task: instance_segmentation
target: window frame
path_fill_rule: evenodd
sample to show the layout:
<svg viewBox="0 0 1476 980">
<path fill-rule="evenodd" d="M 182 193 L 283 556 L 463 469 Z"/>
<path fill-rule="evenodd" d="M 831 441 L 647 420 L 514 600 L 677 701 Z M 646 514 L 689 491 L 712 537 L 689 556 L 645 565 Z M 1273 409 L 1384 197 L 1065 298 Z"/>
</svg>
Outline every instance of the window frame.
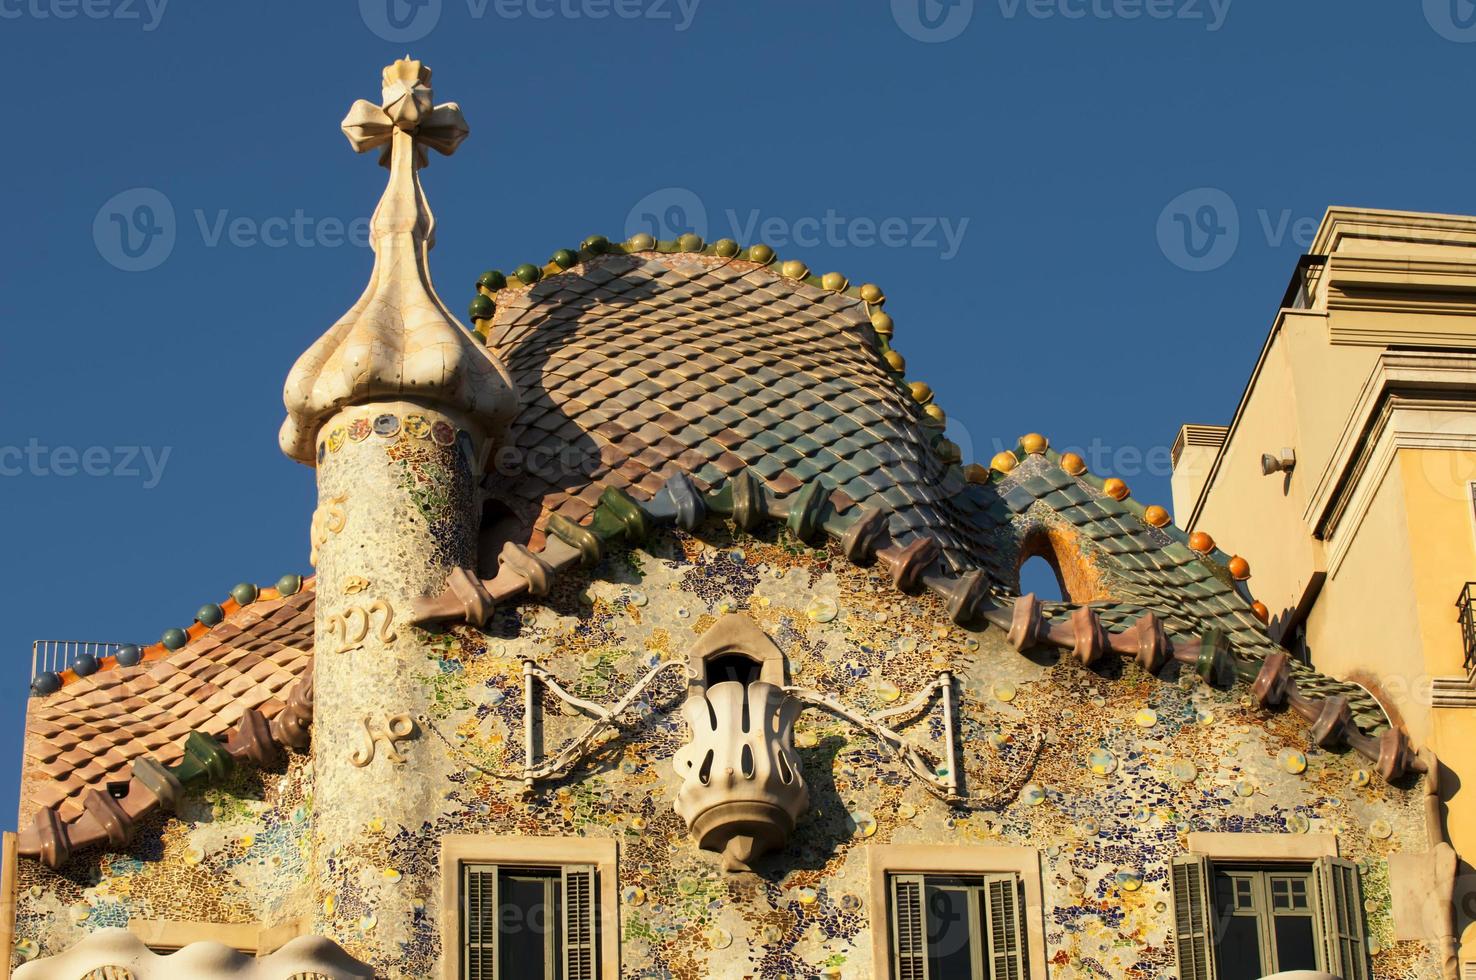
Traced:
<svg viewBox="0 0 1476 980">
<path fill-rule="evenodd" d="M 1042 876 L 1039 850 L 1034 848 L 1006 846 L 920 845 L 874 845 L 868 848 L 868 855 L 874 976 L 879 980 L 893 977 L 891 880 L 896 876 L 919 875 L 926 877 L 974 878 L 995 875 L 1013 874 L 1022 886 L 1023 896 L 1020 921 L 1024 934 L 1024 955 L 1031 979 L 1048 977 L 1047 966 Z"/>
<path fill-rule="evenodd" d="M 1343 942 L 1343 937 L 1329 932 L 1328 926 L 1336 923 L 1337 909 L 1326 904 L 1337 897 L 1327 893 L 1327 886 L 1341 870 L 1355 867 L 1340 857 L 1337 834 L 1243 833 L 1213 833 L 1195 832 L 1189 834 L 1187 852 L 1174 860 L 1170 877 L 1172 882 L 1180 864 L 1199 862 L 1210 929 L 1219 919 L 1215 883 L 1217 866 L 1247 868 L 1274 874 L 1278 868 L 1301 870 L 1310 866 L 1313 901 L 1314 938 L 1321 955 L 1329 954 L 1332 941 Z M 1362 917 L 1357 931 L 1365 969 L 1370 977 L 1367 924 L 1363 909 L 1359 908 L 1356 913 Z M 1208 976 L 1216 976 L 1219 966 L 1219 937 L 1211 934 L 1208 945 L 1212 953 Z M 1172 946 L 1180 951 L 1181 939 L 1175 921 Z M 1360 876 L 1351 889 L 1356 893 L 1362 890 Z M 1173 899 L 1176 910 L 1182 900 L 1176 892 Z"/>
<path fill-rule="evenodd" d="M 496 835 L 452 835 L 442 838 L 440 861 L 441 883 L 440 931 L 442 939 L 441 980 L 461 980 L 461 885 L 465 865 L 493 865 L 515 869 L 560 869 L 572 866 L 594 866 L 599 980 L 620 980 L 618 878 L 618 845 L 614 840 L 554 837 L 519 837 Z"/>
<path fill-rule="evenodd" d="M 1256 924 L 1259 959 L 1275 961 L 1270 969 L 1261 968 L 1263 974 L 1268 975 L 1290 971 L 1293 967 L 1283 967 L 1278 963 L 1282 955 L 1276 935 L 1276 920 L 1283 917 L 1306 918 L 1311 924 L 1314 950 L 1321 948 L 1325 943 L 1323 918 L 1315 864 L 1299 861 L 1238 861 L 1231 859 L 1212 860 L 1209 890 L 1216 923 L 1228 916 L 1252 919 Z M 1306 911 L 1293 910 L 1279 914 L 1275 908 L 1274 877 L 1292 877 L 1304 883 Z M 1218 883 L 1222 875 L 1235 881 L 1245 881 L 1249 885 L 1252 903 L 1251 909 L 1243 912 L 1238 906 L 1227 909 L 1218 904 Z M 1219 946 L 1217 942 L 1216 955 L 1219 960 Z"/>
</svg>

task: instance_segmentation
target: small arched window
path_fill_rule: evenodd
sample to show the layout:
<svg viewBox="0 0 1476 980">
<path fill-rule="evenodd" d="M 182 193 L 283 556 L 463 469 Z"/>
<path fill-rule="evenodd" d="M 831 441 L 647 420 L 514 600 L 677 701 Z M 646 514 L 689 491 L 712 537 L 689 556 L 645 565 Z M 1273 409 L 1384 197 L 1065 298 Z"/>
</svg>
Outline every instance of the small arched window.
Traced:
<svg viewBox="0 0 1476 980">
<path fill-rule="evenodd" d="M 1022 595 L 1033 594 L 1042 602 L 1066 602 L 1066 591 L 1056 568 L 1043 556 L 1037 555 L 1027 559 L 1020 567 L 1020 591 Z"/>
<path fill-rule="evenodd" d="M 690 684 L 706 688 L 724 682 L 737 681 L 746 686 L 759 681 L 782 687 L 787 682 L 784 655 L 767 634 L 744 614 L 730 613 L 720 618 L 689 650 Z"/>
</svg>

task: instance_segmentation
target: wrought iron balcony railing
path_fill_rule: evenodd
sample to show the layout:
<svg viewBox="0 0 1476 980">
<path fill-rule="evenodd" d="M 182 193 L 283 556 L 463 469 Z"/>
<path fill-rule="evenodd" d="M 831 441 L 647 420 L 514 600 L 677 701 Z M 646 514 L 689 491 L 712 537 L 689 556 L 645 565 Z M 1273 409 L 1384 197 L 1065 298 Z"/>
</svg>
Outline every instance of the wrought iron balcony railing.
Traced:
<svg viewBox="0 0 1476 980">
<path fill-rule="evenodd" d="M 1476 582 L 1467 582 L 1462 588 L 1456 603 L 1461 630 L 1464 656 L 1464 666 L 1468 673 L 1476 669 L 1476 610 L 1473 610 L 1473 601 L 1476 601 Z"/>
</svg>

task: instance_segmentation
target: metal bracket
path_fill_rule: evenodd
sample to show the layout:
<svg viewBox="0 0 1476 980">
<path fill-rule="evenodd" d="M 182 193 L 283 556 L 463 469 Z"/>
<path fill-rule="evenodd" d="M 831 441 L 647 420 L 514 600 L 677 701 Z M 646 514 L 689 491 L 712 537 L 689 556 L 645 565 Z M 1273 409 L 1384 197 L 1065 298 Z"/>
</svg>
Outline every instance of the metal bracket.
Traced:
<svg viewBox="0 0 1476 980">
<path fill-rule="evenodd" d="M 1038 729 L 1034 731 L 1028 758 L 1008 784 L 990 795 L 975 795 L 960 792 L 957 762 L 957 727 L 953 674 L 946 670 L 905 704 L 869 715 L 848 707 L 830 695 L 791 685 L 784 688 L 786 694 L 807 705 L 826 711 L 862 730 L 878 741 L 920 781 L 931 794 L 953 806 L 997 806 L 1013 798 L 1028 778 L 1044 745 L 1044 738 Z M 940 691 L 944 718 L 944 766 L 935 766 L 925 753 L 895 729 L 884 723 L 891 719 L 912 717 L 928 705 L 935 693 Z"/>
</svg>

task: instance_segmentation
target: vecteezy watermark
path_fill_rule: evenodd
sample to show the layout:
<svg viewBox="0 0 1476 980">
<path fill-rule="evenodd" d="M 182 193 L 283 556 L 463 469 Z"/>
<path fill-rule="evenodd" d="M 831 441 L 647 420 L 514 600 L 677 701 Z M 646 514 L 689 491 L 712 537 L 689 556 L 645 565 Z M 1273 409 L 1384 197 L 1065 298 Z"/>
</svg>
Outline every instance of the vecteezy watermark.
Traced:
<svg viewBox="0 0 1476 980">
<path fill-rule="evenodd" d="M 1016 19 L 1022 14 L 1035 20 L 1110 20 L 1133 21 L 1143 19 L 1162 21 L 1172 20 L 1203 24 L 1207 32 L 1216 32 L 1223 28 L 1234 0 L 997 0 L 1004 19 Z"/>
<path fill-rule="evenodd" d="M 1234 0 L 996 0 L 1002 19 L 1064 20 L 1068 21 L 1095 20 L 1135 21 L 1140 19 L 1202 23 L 1208 32 L 1217 32 L 1224 26 Z M 926 43 L 939 43 L 952 40 L 963 34 L 973 20 L 976 0 L 891 0 L 892 16 L 899 27 L 911 38 Z M 1463 3 L 1469 0 L 1450 0 L 1456 3 Z"/>
<path fill-rule="evenodd" d="M 508 21 L 525 19 L 539 21 L 558 19 L 573 21 L 639 20 L 667 24 L 682 33 L 691 27 L 701 0 L 464 0 L 467 16 L 475 22 L 491 16 Z M 440 24 L 444 10 L 444 0 L 358 0 L 361 19 L 373 34 L 392 43 L 413 42 L 425 38 Z"/>
<path fill-rule="evenodd" d="M 1172 477 L 1174 470 L 1171 447 L 1167 445 L 1140 446 L 1136 445 L 1110 445 L 1098 438 L 1087 444 L 1065 445 L 1050 447 L 1062 454 L 1073 453 L 1081 457 L 1090 471 L 1097 476 L 1130 479 L 1143 476 L 1166 479 Z M 989 459 L 1001 452 L 1014 450 L 1017 444 L 992 436 L 978 444 L 990 447 L 984 452 L 977 452 L 966 430 L 950 421 L 948 432 L 949 439 L 960 447 L 964 460 L 978 460 L 987 463 Z"/>
<path fill-rule="evenodd" d="M 967 217 L 927 216 L 850 216 L 830 208 L 819 214 L 796 217 L 767 216 L 755 208 L 744 213 L 731 208 L 723 211 L 722 226 L 712 227 L 707 209 L 698 194 L 686 188 L 668 187 L 644 196 L 628 213 L 624 231 L 628 237 L 645 232 L 658 239 L 673 239 L 690 232 L 707 239 L 711 230 L 714 238 L 728 237 L 744 245 L 763 243 L 777 249 L 788 247 L 913 248 L 936 251 L 944 261 L 957 257 L 971 220 Z"/>
<path fill-rule="evenodd" d="M 892 16 L 899 27 L 911 38 L 926 43 L 940 43 L 956 39 L 966 30 L 973 18 L 975 0 L 891 0 Z"/>
<path fill-rule="evenodd" d="M 110 20 L 128 23 L 137 22 L 146 33 L 157 30 L 170 0 L 0 0 L 0 20 L 19 20 L 24 19 L 70 21 L 79 17 L 95 21 Z"/>
<path fill-rule="evenodd" d="M 140 272 L 154 269 L 164 262 L 173 251 L 176 235 L 175 213 L 172 203 L 162 192 L 152 188 L 133 188 L 113 196 L 99 208 L 93 222 L 93 238 L 100 255 L 117 269 L 129 272 Z"/>
<path fill-rule="evenodd" d="M 123 446 L 92 446 L 80 448 L 73 446 L 46 446 L 33 437 L 23 446 L 0 446 L 0 478 L 31 477 L 75 478 L 82 475 L 91 478 L 109 477 L 128 479 L 143 479 L 143 489 L 153 489 L 160 483 L 173 447 Z"/>
<path fill-rule="evenodd" d="M 1159 214 L 1156 230 L 1160 251 L 1175 265 L 1187 271 L 1204 272 L 1221 268 L 1233 258 L 1245 237 L 1257 232 L 1266 246 L 1273 249 L 1293 247 L 1304 253 L 1311 251 L 1323 222 L 1322 214 L 1298 214 L 1291 208 L 1258 208 L 1253 211 L 1254 221 L 1242 220 L 1242 210 L 1225 190 L 1214 188 L 1198 188 L 1175 197 Z M 1358 237 L 1359 248 L 1364 251 L 1382 248 L 1404 249 L 1408 240 L 1395 232 L 1385 236 L 1365 232 Z"/>
<path fill-rule="evenodd" d="M 1239 210 L 1232 198 L 1224 191 L 1214 188 L 1200 188 L 1180 194 L 1163 209 L 1157 223 L 1157 239 L 1161 251 L 1172 263 L 1187 271 L 1200 272 L 1211 271 L 1223 267 L 1234 256 L 1239 244 L 1241 231 Z"/>
<path fill-rule="evenodd" d="M 134 188 L 112 196 L 96 213 L 93 224 L 93 242 L 104 261 L 125 272 L 142 272 L 157 268 L 168 259 L 177 244 L 178 224 L 174 206 L 166 195 L 154 188 Z M 193 225 L 204 247 L 333 248 L 345 246 L 368 247 L 370 240 L 370 219 L 364 216 L 347 221 L 333 216 L 318 218 L 297 209 L 291 215 L 260 217 L 234 215 L 227 209 L 205 210 L 193 209 Z"/>
<path fill-rule="evenodd" d="M 1423 7 L 1426 20 L 1439 35 L 1447 40 L 1459 43 L 1476 43 L 1476 0 L 1423 0 Z"/>
</svg>

